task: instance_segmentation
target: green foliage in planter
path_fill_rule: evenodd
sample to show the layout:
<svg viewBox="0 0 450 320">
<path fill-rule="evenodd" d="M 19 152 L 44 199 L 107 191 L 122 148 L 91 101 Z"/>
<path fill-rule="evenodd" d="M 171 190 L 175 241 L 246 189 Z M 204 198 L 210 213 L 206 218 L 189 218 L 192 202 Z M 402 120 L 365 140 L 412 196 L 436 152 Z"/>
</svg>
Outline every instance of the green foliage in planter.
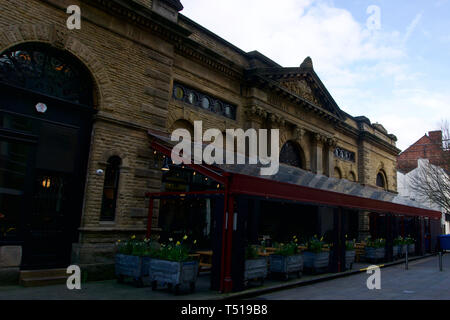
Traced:
<svg viewBox="0 0 450 320">
<path fill-rule="evenodd" d="M 315 236 L 314 235 L 307 243 L 307 250 L 308 252 L 319 253 L 325 251 L 323 250 L 324 248 L 325 243 L 323 240 L 323 236 L 320 240 Z"/>
<path fill-rule="evenodd" d="M 245 254 L 245 258 L 246 260 L 255 259 L 259 258 L 259 253 L 258 255 L 259 247 L 260 246 L 253 245 L 249 245 L 246 247 Z"/>
<path fill-rule="evenodd" d="M 171 237 L 168 244 L 161 244 L 160 249 L 152 251 L 151 257 L 153 258 L 170 261 L 177 262 L 182 262 L 191 261 L 195 259 L 189 255 L 192 249 L 193 245 L 195 245 L 197 241 L 195 240 L 190 244 L 189 244 L 187 235 L 185 235 L 182 241 L 178 241 L 175 243 Z"/>
<path fill-rule="evenodd" d="M 370 237 L 368 237 L 366 241 L 366 247 L 377 248 L 384 248 L 386 245 L 386 240 L 382 238 L 377 239 L 373 239 Z"/>
<path fill-rule="evenodd" d="M 285 256 L 290 256 L 295 255 L 299 253 L 298 244 L 298 240 L 297 236 L 293 236 L 292 240 L 288 243 L 276 243 L 275 246 L 276 250 L 273 254 Z"/>
<path fill-rule="evenodd" d="M 400 246 L 406 244 L 405 239 L 402 239 L 404 238 L 400 236 L 396 238 L 395 237 L 393 244 L 394 242 L 394 246 Z"/>
<path fill-rule="evenodd" d="M 351 251 L 355 250 L 355 244 L 356 240 L 354 239 L 352 240 L 346 240 L 345 244 L 346 248 L 347 251 Z M 347 239 L 347 236 L 346 237 Z"/>
<path fill-rule="evenodd" d="M 159 246 L 156 240 L 152 239 L 151 241 L 150 239 L 138 240 L 134 235 L 128 240 L 123 241 L 119 239 L 116 244 L 118 253 L 126 255 L 131 255 L 144 257 L 145 256 L 151 256 L 155 250 L 158 250 Z"/>
<path fill-rule="evenodd" d="M 411 244 L 414 244 L 415 242 L 415 241 L 412 237 L 408 236 L 409 237 L 405 237 L 404 242 L 404 244 L 409 244 L 407 245 Z"/>
</svg>

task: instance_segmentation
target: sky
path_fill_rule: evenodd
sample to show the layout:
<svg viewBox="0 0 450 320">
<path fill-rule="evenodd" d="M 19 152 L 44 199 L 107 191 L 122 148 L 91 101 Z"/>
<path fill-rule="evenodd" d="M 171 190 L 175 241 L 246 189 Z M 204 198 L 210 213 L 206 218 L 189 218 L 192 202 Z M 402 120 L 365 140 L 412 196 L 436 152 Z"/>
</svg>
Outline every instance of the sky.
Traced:
<svg viewBox="0 0 450 320">
<path fill-rule="evenodd" d="M 374 123 L 381 123 L 387 130 L 398 137 L 397 147 L 404 150 L 429 131 L 439 130 L 443 120 L 450 120 L 450 0 L 344 0 L 338 1 L 318 0 L 183 0 L 184 10 L 180 12 L 246 52 L 257 50 L 284 67 L 297 67 L 308 55 L 312 58 L 315 70 L 341 109 L 353 116 L 365 115 Z"/>
</svg>

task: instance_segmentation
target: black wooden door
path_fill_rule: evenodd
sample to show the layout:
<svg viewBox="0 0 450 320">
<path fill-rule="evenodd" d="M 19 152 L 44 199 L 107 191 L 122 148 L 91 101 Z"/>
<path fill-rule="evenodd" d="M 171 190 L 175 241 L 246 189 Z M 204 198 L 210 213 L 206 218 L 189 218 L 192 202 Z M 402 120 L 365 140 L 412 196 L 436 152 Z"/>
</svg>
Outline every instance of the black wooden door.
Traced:
<svg viewBox="0 0 450 320">
<path fill-rule="evenodd" d="M 89 146 L 92 123 L 92 111 L 88 108 L 20 89 L 0 85 L 0 92 L 3 98 L 0 102 L 0 119 L 3 120 L 0 127 L 0 143 L 7 144 L 11 150 L 20 150 L 22 154 L 14 152 L 8 154 L 22 160 L 21 185 L 14 199 L 4 197 L 0 207 L 7 208 L 9 216 L 17 217 L 15 241 L 23 245 L 22 269 L 32 269 L 62 267 L 67 267 L 70 263 L 71 249 L 72 243 L 77 242 L 78 230 L 80 223 Z M 36 103 L 44 103 L 48 109 L 45 113 L 36 112 Z M 0 190 L 8 190 L 5 181 L 0 180 Z M 6 162 L 1 162 L 2 170 L 9 170 Z"/>
</svg>

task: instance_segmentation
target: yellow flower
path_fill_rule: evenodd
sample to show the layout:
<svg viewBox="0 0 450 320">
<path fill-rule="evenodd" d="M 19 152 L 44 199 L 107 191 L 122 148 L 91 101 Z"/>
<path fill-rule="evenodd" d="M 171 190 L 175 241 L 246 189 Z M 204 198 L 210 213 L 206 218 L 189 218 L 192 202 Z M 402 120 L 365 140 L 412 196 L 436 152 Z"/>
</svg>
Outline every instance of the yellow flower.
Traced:
<svg viewBox="0 0 450 320">
<path fill-rule="evenodd" d="M 186 234 L 183 238 L 183 240 L 187 240 L 188 238 L 188 236 Z"/>
<path fill-rule="evenodd" d="M 298 241 L 298 239 L 295 239 L 294 242 L 297 243 Z"/>
<path fill-rule="evenodd" d="M 134 235 L 130 238 L 133 240 L 137 237 Z"/>
<path fill-rule="evenodd" d="M 177 241 L 176 245 L 179 246 L 181 244 L 180 241 Z"/>
<path fill-rule="evenodd" d="M 195 241 L 192 243 L 196 244 L 197 242 L 197 240 L 193 240 Z"/>
</svg>

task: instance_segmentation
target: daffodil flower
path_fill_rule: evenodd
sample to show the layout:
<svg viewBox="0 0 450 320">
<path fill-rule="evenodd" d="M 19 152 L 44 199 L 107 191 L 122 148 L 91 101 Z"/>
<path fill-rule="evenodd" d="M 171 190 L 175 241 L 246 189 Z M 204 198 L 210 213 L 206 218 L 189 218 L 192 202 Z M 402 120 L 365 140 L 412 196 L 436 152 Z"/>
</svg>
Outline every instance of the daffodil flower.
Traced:
<svg viewBox="0 0 450 320">
<path fill-rule="evenodd" d="M 133 240 L 137 237 L 134 235 L 130 238 Z"/>
<path fill-rule="evenodd" d="M 192 243 L 196 244 L 197 242 L 197 240 L 193 240 L 195 241 Z"/>
<path fill-rule="evenodd" d="M 181 244 L 180 241 L 177 241 L 176 245 L 179 246 Z"/>
<path fill-rule="evenodd" d="M 186 234 L 183 238 L 183 240 L 187 240 L 188 238 L 188 236 Z"/>
<path fill-rule="evenodd" d="M 169 238 L 169 241 L 172 242 L 173 240 L 173 238 Z"/>
</svg>

